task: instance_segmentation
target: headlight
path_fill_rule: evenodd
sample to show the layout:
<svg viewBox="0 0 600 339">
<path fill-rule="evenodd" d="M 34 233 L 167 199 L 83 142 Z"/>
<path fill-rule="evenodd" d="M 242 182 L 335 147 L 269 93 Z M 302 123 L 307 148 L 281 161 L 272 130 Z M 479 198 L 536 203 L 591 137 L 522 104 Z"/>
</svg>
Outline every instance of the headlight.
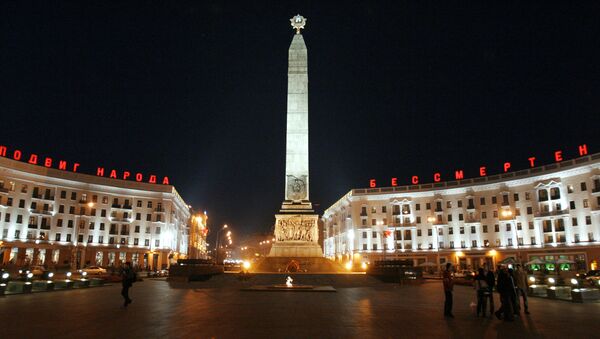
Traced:
<svg viewBox="0 0 600 339">
<path fill-rule="evenodd" d="M 552 284 L 554 284 L 555 283 L 555 279 L 551 277 L 549 279 L 548 277 L 548 282 Z"/>
<path fill-rule="evenodd" d="M 578 281 L 575 279 L 573 278 L 569 281 L 571 281 L 571 284 L 576 285 L 578 284 Z"/>
<path fill-rule="evenodd" d="M 82 272 L 81 275 L 85 277 L 87 274 L 87 272 Z"/>
<path fill-rule="evenodd" d="M 2 278 L 4 279 L 8 279 L 9 277 L 9 273 L 5 272 L 2 274 Z"/>
<path fill-rule="evenodd" d="M 27 278 L 32 278 L 33 277 L 33 273 L 28 273 L 27 276 Z"/>
<path fill-rule="evenodd" d="M 535 277 L 531 276 L 530 278 L 529 276 L 529 281 L 533 283 L 535 283 Z"/>
<path fill-rule="evenodd" d="M 71 277 L 72 273 L 71 272 L 67 272 L 66 275 L 67 277 Z"/>
<path fill-rule="evenodd" d="M 53 274 L 55 273 L 51 272 L 49 274 L 48 272 L 48 277 L 51 278 L 55 275 Z"/>
</svg>

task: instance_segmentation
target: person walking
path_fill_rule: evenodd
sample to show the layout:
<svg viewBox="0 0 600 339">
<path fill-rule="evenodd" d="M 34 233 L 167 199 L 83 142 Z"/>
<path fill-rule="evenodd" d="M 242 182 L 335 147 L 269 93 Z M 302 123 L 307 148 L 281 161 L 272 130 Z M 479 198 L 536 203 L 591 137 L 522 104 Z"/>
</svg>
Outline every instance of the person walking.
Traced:
<svg viewBox="0 0 600 339">
<path fill-rule="evenodd" d="M 517 289 L 515 273 L 513 269 L 509 267 L 508 271 L 509 275 L 509 279 L 513 289 L 513 292 L 509 294 L 510 300 L 512 306 L 513 312 L 515 316 L 520 316 L 520 307 L 518 299 L 518 293 Z"/>
<path fill-rule="evenodd" d="M 523 300 L 524 314 L 530 314 L 528 310 L 527 290 L 528 288 L 527 279 L 527 275 L 525 271 L 520 264 L 517 264 L 515 273 L 517 292 L 517 302 L 520 303 L 519 295 L 521 295 Z"/>
<path fill-rule="evenodd" d="M 494 301 L 494 288 L 496 285 L 496 278 L 494 272 L 486 266 L 487 273 L 486 274 L 486 281 L 488 285 L 489 292 L 487 296 L 485 297 L 489 298 L 489 302 L 490 306 L 489 310 L 491 316 L 493 315 L 495 310 Z"/>
<path fill-rule="evenodd" d="M 489 292 L 489 288 L 486 280 L 486 276 L 485 272 L 483 268 L 478 268 L 478 274 L 474 281 L 474 287 L 476 291 L 477 297 L 477 309 L 476 313 L 479 318 L 480 314 L 484 317 L 486 317 L 486 305 Z"/>
<path fill-rule="evenodd" d="M 443 274 L 443 285 L 445 294 L 444 313 L 444 317 L 454 318 L 452 313 L 453 299 L 452 291 L 453 292 L 452 263 L 446 263 L 446 269 Z"/>
<path fill-rule="evenodd" d="M 514 321 L 514 313 L 512 300 L 512 296 L 515 292 L 514 286 L 511 278 L 506 267 L 504 267 L 499 270 L 497 284 L 497 289 L 500 294 L 501 305 L 499 309 L 494 313 L 498 319 L 503 319 L 506 321 Z"/>
<path fill-rule="evenodd" d="M 136 280 L 135 273 L 132 268 L 130 262 L 126 262 L 123 267 L 121 271 L 122 285 L 122 289 L 121 294 L 124 299 L 124 305 L 125 309 L 128 305 L 128 304 L 132 303 L 132 299 L 129 298 L 129 289 Z"/>
</svg>

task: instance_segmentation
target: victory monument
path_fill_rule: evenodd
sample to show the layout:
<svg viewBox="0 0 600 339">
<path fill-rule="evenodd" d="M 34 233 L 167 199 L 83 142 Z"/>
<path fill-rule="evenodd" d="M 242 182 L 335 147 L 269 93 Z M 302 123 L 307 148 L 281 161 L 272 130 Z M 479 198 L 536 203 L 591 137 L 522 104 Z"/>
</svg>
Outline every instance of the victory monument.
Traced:
<svg viewBox="0 0 600 339">
<path fill-rule="evenodd" d="M 279 213 L 275 215 L 275 241 L 268 256 L 275 257 L 323 257 L 322 248 L 318 244 L 318 215 L 314 213 L 309 197 L 309 181 L 308 118 L 308 86 L 307 49 L 301 31 L 306 23 L 306 18 L 296 14 L 290 21 L 296 32 L 290 46 L 288 56 L 288 84 L 287 107 L 286 160 L 285 185 L 285 197 Z"/>
<path fill-rule="evenodd" d="M 291 265 L 302 271 L 335 271 L 334 266 L 331 262 L 323 257 L 322 249 L 319 244 L 318 215 L 314 213 L 312 205 L 309 199 L 309 164 L 308 133 L 309 129 L 308 114 L 308 78 L 307 49 L 301 31 L 305 27 L 307 19 L 299 14 L 290 19 L 291 25 L 295 30 L 288 54 L 288 81 L 286 147 L 285 195 L 280 211 L 275 216 L 274 242 L 268 256 L 259 267 L 266 271 L 276 271 L 289 270 Z"/>
</svg>

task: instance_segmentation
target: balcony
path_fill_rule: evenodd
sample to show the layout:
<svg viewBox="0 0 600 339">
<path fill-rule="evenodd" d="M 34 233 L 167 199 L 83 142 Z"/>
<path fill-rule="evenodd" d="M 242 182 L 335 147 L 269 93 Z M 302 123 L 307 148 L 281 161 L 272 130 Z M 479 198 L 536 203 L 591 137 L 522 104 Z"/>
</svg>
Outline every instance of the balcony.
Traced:
<svg viewBox="0 0 600 339">
<path fill-rule="evenodd" d="M 0 193 L 8 193 L 9 191 L 9 189 L 4 187 L 0 187 Z"/>
<path fill-rule="evenodd" d="M 596 186 L 598 187 L 594 187 L 592 190 L 592 193 L 600 193 L 600 186 Z"/>
<path fill-rule="evenodd" d="M 132 205 L 123 205 L 122 208 L 123 209 L 131 210 L 132 209 Z"/>
<path fill-rule="evenodd" d="M 39 228 L 38 227 L 38 225 L 36 224 L 28 224 L 28 228 L 35 229 Z"/>
<path fill-rule="evenodd" d="M 534 215 L 536 217 L 540 217 L 557 216 L 562 215 L 569 214 L 569 210 L 567 209 L 563 209 L 561 210 L 549 211 L 541 212 L 543 211 L 535 212 Z"/>
<path fill-rule="evenodd" d="M 129 218 L 117 217 L 113 217 L 112 220 L 114 222 L 123 222 L 127 223 L 131 222 Z"/>
<path fill-rule="evenodd" d="M 121 209 L 122 206 L 119 204 L 112 204 L 111 206 L 112 208 Z"/>
<path fill-rule="evenodd" d="M 481 218 L 477 217 L 469 217 L 465 218 L 464 222 L 467 223 L 479 223 L 481 222 Z"/>
<path fill-rule="evenodd" d="M 32 198 L 35 199 L 41 200 L 54 201 L 54 196 L 52 195 L 33 194 L 32 194 Z"/>
<path fill-rule="evenodd" d="M 33 214 L 50 215 L 52 215 L 52 210 L 38 209 L 33 209 L 35 210 L 30 210 L 30 213 Z"/>
<path fill-rule="evenodd" d="M 118 232 L 115 230 L 110 230 L 109 233 L 111 235 L 117 235 Z"/>
<path fill-rule="evenodd" d="M 123 229 L 120 233 L 120 235 L 128 235 L 131 233 L 128 231 L 123 231 Z"/>
<path fill-rule="evenodd" d="M 165 211 L 165 209 L 161 207 L 162 208 L 155 208 L 154 211 L 156 213 L 164 213 Z"/>
</svg>

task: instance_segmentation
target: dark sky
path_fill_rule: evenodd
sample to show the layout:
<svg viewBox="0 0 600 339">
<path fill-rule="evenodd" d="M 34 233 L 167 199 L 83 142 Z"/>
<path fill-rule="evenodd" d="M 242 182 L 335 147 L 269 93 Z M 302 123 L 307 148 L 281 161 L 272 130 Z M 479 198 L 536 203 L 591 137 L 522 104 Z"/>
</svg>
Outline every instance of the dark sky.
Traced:
<svg viewBox="0 0 600 339">
<path fill-rule="evenodd" d="M 483 2 L 468 6 L 451 2 L 397 1 L 387 3 L 303 1 L 278 2 L 190 1 L 141 2 L 105 1 L 28 2 L 4 0 L 0 5 L 0 110 L 2 125 L 0 143 L 31 152 L 79 162 L 93 174 L 96 166 L 167 175 L 187 202 L 209 213 L 211 226 L 228 223 L 239 233 L 265 232 L 271 228 L 284 195 L 287 50 L 294 34 L 288 19 L 299 12 L 309 19 L 304 34 L 309 53 L 309 88 L 311 199 L 320 213 L 352 188 L 366 187 L 370 178 L 386 181 L 397 176 L 400 184 L 408 184 L 413 173 L 430 182 L 436 170 L 448 178 L 456 168 L 463 168 L 467 177 L 476 177 L 479 165 L 487 165 L 490 172 L 499 172 L 504 161 L 512 161 L 515 169 L 528 167 L 527 158 L 533 155 L 545 163 L 551 162 L 554 149 L 564 149 L 566 158 L 573 158 L 580 143 L 587 143 L 591 153 L 600 151 L 600 2 Z"/>
</svg>

